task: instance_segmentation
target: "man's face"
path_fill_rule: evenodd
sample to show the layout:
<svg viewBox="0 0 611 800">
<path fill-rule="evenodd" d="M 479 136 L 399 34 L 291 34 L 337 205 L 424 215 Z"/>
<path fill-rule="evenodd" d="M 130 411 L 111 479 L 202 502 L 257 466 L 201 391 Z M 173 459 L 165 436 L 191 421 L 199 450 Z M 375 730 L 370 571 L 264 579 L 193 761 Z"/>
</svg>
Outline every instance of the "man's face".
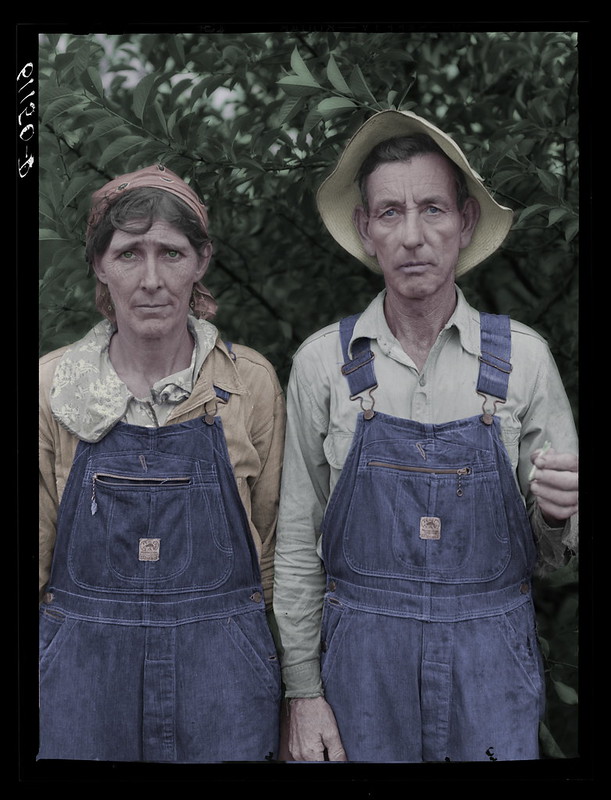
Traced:
<svg viewBox="0 0 611 800">
<path fill-rule="evenodd" d="M 455 269 L 461 249 L 468 245 L 479 216 L 479 206 L 473 198 L 469 198 L 461 211 L 457 208 L 455 174 L 445 158 L 437 154 L 426 154 L 413 157 L 410 161 L 381 164 L 367 179 L 368 214 L 362 206 L 355 210 L 355 222 L 366 252 L 376 258 L 384 275 L 387 291 L 404 300 L 428 298 L 445 289 L 454 282 Z"/>
</svg>

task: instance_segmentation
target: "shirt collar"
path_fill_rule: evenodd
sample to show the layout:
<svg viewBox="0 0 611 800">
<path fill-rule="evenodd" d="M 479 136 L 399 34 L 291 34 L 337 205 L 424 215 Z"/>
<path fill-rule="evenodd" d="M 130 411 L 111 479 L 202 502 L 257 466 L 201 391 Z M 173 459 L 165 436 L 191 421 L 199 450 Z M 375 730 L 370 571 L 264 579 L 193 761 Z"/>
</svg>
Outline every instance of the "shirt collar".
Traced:
<svg viewBox="0 0 611 800">
<path fill-rule="evenodd" d="M 119 421 L 125 417 L 130 403 L 134 402 L 134 397 L 112 367 L 109 356 L 109 343 L 116 328 L 104 319 L 64 353 L 56 369 L 51 390 L 51 409 L 56 419 L 72 433 L 81 439 L 92 442 L 99 441 Z M 188 327 L 194 338 L 195 344 L 190 366 L 159 381 L 151 388 L 152 403 L 176 405 L 190 396 L 203 363 L 214 347 L 217 337 L 217 329 L 211 323 L 188 316 Z"/>
<path fill-rule="evenodd" d="M 387 355 L 393 355 L 402 349 L 389 327 L 384 312 L 384 301 L 386 294 L 386 288 L 378 294 L 364 311 L 356 322 L 350 342 L 350 349 L 355 340 L 362 338 L 375 339 L 383 352 Z M 479 355 L 479 313 L 469 305 L 461 289 L 456 285 L 457 304 L 452 315 L 444 327 L 442 331 L 456 330 L 464 350 Z"/>
</svg>

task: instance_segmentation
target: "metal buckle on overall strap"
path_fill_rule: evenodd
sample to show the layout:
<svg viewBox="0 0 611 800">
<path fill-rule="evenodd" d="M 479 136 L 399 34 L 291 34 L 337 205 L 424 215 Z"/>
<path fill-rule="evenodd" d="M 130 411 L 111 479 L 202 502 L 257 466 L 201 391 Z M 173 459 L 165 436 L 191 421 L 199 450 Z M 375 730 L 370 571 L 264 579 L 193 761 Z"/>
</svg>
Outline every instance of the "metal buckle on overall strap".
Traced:
<svg viewBox="0 0 611 800">
<path fill-rule="evenodd" d="M 372 419 L 375 415 L 374 408 L 375 404 L 375 400 L 372 393 L 377 387 L 377 383 L 369 389 L 367 393 L 371 402 L 370 406 L 366 407 L 364 403 L 364 398 L 360 395 L 354 395 L 349 398 L 353 401 L 359 400 L 364 419 L 368 420 Z"/>
<path fill-rule="evenodd" d="M 204 408 L 205 413 L 203 418 L 204 422 L 208 425 L 214 425 L 214 422 L 217 411 L 217 400 L 216 396 L 210 400 L 205 403 Z"/>
<path fill-rule="evenodd" d="M 489 425 L 493 424 L 493 418 L 496 413 L 497 407 L 500 404 L 504 404 L 506 400 L 504 400 L 490 396 L 479 391 L 476 393 L 484 399 L 482 406 L 482 414 L 481 419 L 484 424 Z M 492 402 L 492 411 L 489 411 L 486 407 L 487 402 Z"/>
</svg>

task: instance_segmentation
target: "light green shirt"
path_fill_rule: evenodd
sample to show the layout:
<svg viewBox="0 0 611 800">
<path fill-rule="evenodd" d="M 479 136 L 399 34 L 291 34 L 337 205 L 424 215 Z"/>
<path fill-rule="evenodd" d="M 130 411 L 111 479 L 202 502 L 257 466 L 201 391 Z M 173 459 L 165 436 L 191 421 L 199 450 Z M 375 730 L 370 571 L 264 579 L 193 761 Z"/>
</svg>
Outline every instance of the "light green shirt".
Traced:
<svg viewBox="0 0 611 800">
<path fill-rule="evenodd" d="M 320 527 L 328 500 L 336 484 L 351 444 L 360 407 L 359 400 L 351 400 L 347 381 L 340 371 L 343 360 L 337 322 L 312 335 L 295 354 L 287 394 L 287 433 L 276 549 L 274 605 L 283 649 L 283 677 L 289 697 L 308 697 L 322 694 L 319 667 L 320 626 L 325 577 L 320 555 Z M 469 306 L 457 286 L 457 307 L 431 350 L 420 372 L 390 331 L 383 310 L 385 292 L 381 292 L 359 318 L 352 338 L 370 337 L 378 386 L 373 393 L 376 411 L 425 423 L 443 423 L 480 414 L 484 400 L 476 392 L 480 347 L 479 313 Z M 577 438 L 571 408 L 555 364 L 545 340 L 529 327 L 512 320 L 512 365 L 507 402 L 497 407 L 503 440 L 515 470 L 515 476 L 527 506 L 539 548 L 540 568 L 547 571 L 563 563 L 567 547 L 577 549 L 577 521 L 575 516 L 560 529 L 547 527 L 529 490 L 530 455 L 548 439 L 555 451 L 577 453 Z"/>
</svg>

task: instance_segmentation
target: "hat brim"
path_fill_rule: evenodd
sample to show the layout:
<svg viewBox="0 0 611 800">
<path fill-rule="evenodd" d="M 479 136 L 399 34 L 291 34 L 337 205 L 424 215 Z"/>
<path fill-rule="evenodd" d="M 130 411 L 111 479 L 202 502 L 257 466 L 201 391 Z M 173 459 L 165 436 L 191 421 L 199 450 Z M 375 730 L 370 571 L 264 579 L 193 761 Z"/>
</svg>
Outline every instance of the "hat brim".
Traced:
<svg viewBox="0 0 611 800">
<path fill-rule="evenodd" d="M 486 189 L 481 179 L 471 167 L 465 155 L 452 139 L 432 124 L 408 111 L 386 110 L 378 113 L 365 122 L 349 141 L 334 170 L 321 185 L 317 194 L 317 205 L 324 223 L 331 234 L 340 245 L 373 271 L 380 273 L 381 269 L 376 259 L 366 253 L 353 221 L 354 209 L 362 203 L 357 178 L 358 172 L 362 163 L 374 146 L 387 139 L 419 133 L 427 133 L 465 175 L 470 195 L 478 201 L 480 208 L 480 217 L 469 245 L 462 249 L 456 267 L 456 277 L 460 276 L 480 263 L 499 247 L 509 232 L 513 219 L 513 211 L 497 203 Z"/>
</svg>

